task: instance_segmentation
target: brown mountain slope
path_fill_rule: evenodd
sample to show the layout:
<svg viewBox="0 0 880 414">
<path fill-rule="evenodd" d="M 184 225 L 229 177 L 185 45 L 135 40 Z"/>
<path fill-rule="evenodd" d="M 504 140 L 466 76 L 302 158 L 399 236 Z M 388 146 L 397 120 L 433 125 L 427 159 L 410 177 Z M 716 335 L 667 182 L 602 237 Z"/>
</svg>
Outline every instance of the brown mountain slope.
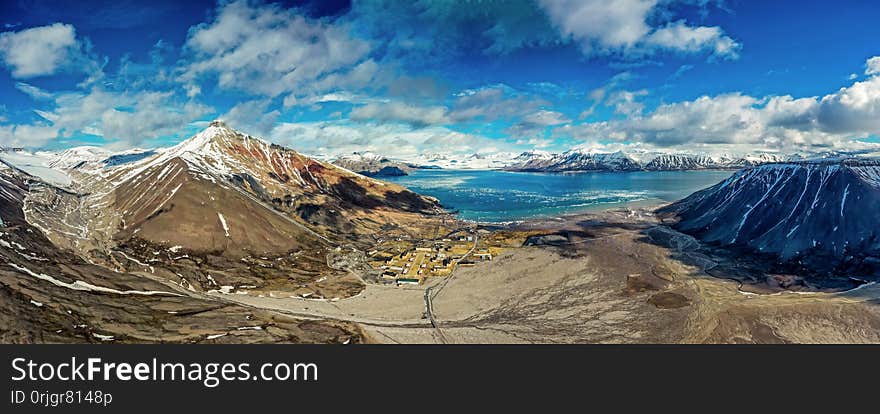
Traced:
<svg viewBox="0 0 880 414">
<path fill-rule="evenodd" d="M 436 218 L 440 208 L 436 200 L 416 194 L 399 186 L 371 179 L 304 156 L 294 151 L 237 132 L 216 121 L 205 130 L 193 137 L 150 158 L 115 168 L 103 178 L 111 183 L 110 204 L 121 216 L 120 228 L 115 237 L 122 241 L 134 236 L 156 243 L 182 246 L 190 249 L 223 251 L 232 254 L 291 251 L 306 245 L 324 245 L 353 240 L 389 227 L 420 226 L 425 219 Z"/>
<path fill-rule="evenodd" d="M 8 168 L 0 167 L 0 289 L 0 343 L 89 342 L 357 342 L 363 338 L 358 327 L 351 324 L 337 321 L 303 320 L 267 311 L 258 310 L 204 297 L 169 283 L 163 283 L 142 274 L 115 271 L 92 264 L 69 251 L 58 248 L 44 236 L 43 232 L 26 221 L 22 207 L 33 186 L 42 186 L 35 179 Z"/>
</svg>

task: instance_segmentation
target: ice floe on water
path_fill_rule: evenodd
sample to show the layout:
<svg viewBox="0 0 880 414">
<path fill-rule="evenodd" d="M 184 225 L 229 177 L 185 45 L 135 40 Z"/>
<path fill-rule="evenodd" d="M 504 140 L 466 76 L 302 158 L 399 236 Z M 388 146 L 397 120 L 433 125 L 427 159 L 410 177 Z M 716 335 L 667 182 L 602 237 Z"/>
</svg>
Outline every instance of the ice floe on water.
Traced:
<svg viewBox="0 0 880 414">
<path fill-rule="evenodd" d="M 647 200 L 673 201 L 728 178 L 732 171 L 684 171 L 615 173 L 597 172 L 548 174 L 544 173 L 523 173 L 500 171 L 416 170 L 407 176 L 386 178 L 421 194 L 438 198 L 446 208 L 457 211 L 461 219 L 480 222 L 503 223 L 541 217 L 550 217 L 616 207 Z"/>
</svg>

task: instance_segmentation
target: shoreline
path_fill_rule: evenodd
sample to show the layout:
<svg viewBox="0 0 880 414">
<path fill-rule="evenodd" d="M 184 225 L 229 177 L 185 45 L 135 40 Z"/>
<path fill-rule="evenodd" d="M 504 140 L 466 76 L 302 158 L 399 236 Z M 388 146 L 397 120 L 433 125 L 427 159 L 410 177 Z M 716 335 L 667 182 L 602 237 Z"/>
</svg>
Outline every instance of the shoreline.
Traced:
<svg viewBox="0 0 880 414">
<path fill-rule="evenodd" d="M 457 213 L 447 212 L 457 220 L 473 225 L 489 227 L 513 227 L 521 225 L 544 222 L 564 222 L 575 218 L 618 211 L 632 211 L 645 210 L 652 211 L 676 202 L 653 197 L 640 200 L 636 200 L 622 204 L 608 205 L 614 203 L 601 203 L 597 204 L 592 207 L 577 211 L 570 211 L 559 214 L 553 214 L 544 216 L 538 215 L 515 220 L 501 221 L 482 221 L 460 218 Z"/>
</svg>

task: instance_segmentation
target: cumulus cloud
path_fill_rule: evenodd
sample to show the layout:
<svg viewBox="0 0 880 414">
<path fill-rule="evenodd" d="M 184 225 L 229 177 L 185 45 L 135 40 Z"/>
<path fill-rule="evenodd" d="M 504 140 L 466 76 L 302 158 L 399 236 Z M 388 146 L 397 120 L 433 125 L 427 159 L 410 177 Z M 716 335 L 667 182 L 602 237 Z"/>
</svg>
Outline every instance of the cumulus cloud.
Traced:
<svg viewBox="0 0 880 414">
<path fill-rule="evenodd" d="M 868 59 L 866 63 L 866 67 L 865 72 L 866 75 L 875 75 L 880 74 L 880 56 L 875 56 Z"/>
<path fill-rule="evenodd" d="M 272 131 L 269 137 L 274 142 L 292 147 L 305 153 L 329 158 L 357 151 L 369 151 L 407 159 L 414 159 L 420 155 L 437 153 L 458 156 L 496 150 L 500 142 L 482 136 L 457 132 L 441 126 L 418 128 L 398 123 L 386 123 L 354 124 L 347 121 L 324 121 L 305 123 L 279 123 Z"/>
<path fill-rule="evenodd" d="M 249 101 L 241 102 L 232 107 L 229 111 L 220 117 L 229 125 L 236 129 L 257 135 L 266 135 L 270 132 L 281 112 L 277 109 L 269 110 L 271 99 L 259 99 Z"/>
<path fill-rule="evenodd" d="M 521 117 L 532 116 L 543 106 L 548 106 L 549 102 L 505 85 L 499 84 L 476 89 L 471 89 L 460 92 L 450 106 L 440 105 L 429 105 L 397 100 L 373 102 L 354 108 L 349 115 L 350 119 L 363 122 L 399 122 L 418 127 L 478 121 L 489 122 L 501 119 L 515 120 Z"/>
<path fill-rule="evenodd" d="M 827 150 L 856 150 L 876 146 L 861 139 L 880 134 L 880 74 L 822 96 L 797 98 L 786 95 L 759 98 L 737 93 L 700 97 L 694 100 L 660 105 L 649 113 L 633 115 L 623 119 L 563 126 L 555 129 L 556 134 L 593 142 L 642 143 L 646 145 L 665 148 L 702 148 L 708 151 L 731 151 L 747 152 L 757 149 L 789 152 Z"/>
<path fill-rule="evenodd" d="M 83 44 L 77 39 L 75 28 L 70 24 L 56 23 L 51 25 L 30 28 L 15 32 L 8 32 L 0 33 L 0 59 L 9 67 L 14 78 L 30 78 L 55 74 L 63 69 L 73 67 L 77 61 L 84 58 Z"/>
<path fill-rule="evenodd" d="M 334 76 L 335 83 L 356 82 L 368 82 L 376 66 L 363 63 L 371 47 L 368 43 L 350 36 L 345 28 L 307 19 L 293 10 L 284 9 L 277 5 L 262 5 L 242 0 L 221 5 L 214 20 L 191 28 L 185 46 L 190 54 L 188 63 L 183 68 L 180 80 L 190 84 L 207 77 L 214 77 L 219 88 L 239 90 L 271 97 L 294 91 L 301 87 Z"/>
<path fill-rule="evenodd" d="M 189 123 L 210 112 L 210 108 L 193 102 L 179 102 L 171 92 L 142 91 L 122 92 L 110 91 L 96 86 L 87 91 L 81 92 L 65 92 L 52 95 L 54 108 L 50 110 L 36 110 L 35 112 L 48 122 L 55 134 L 53 137 L 70 137 L 79 132 L 99 136 L 109 141 L 118 140 L 117 146 L 128 146 L 139 145 L 146 140 L 178 133 Z M 38 147 L 46 143 L 46 140 L 34 140 L 25 146 Z"/>
<path fill-rule="evenodd" d="M 606 101 L 606 104 L 612 106 L 614 109 L 615 113 L 630 116 L 638 115 L 644 110 L 644 104 L 637 100 L 642 97 L 648 95 L 648 91 L 643 89 L 638 91 L 621 90 L 613 92 Z"/>
<path fill-rule="evenodd" d="M 539 0 L 539 4 L 543 7 L 550 19 L 564 36 L 569 36 L 580 43 L 584 51 L 591 51 L 595 49 L 612 49 L 632 47 L 651 31 L 645 20 L 649 11 L 656 6 L 657 0 Z"/>
<path fill-rule="evenodd" d="M 866 80 L 855 83 L 848 87 L 842 88 L 836 92 L 825 96 L 819 101 L 818 116 L 817 120 L 822 128 L 826 131 L 836 133 L 856 133 L 860 132 L 872 134 L 880 134 L 880 75 L 874 75 Z"/>
<path fill-rule="evenodd" d="M 687 53 L 694 53 L 708 50 L 714 55 L 730 58 L 738 58 L 739 43 L 724 34 L 720 27 L 689 26 L 682 20 L 669 23 L 661 27 L 654 27 L 648 24 L 650 16 L 658 11 L 660 0 L 539 0 L 540 5 L 561 35 L 578 43 L 583 52 L 588 55 L 617 54 L 638 56 L 651 53 L 658 49 Z"/>
<path fill-rule="evenodd" d="M 58 129 L 49 125 L 36 123 L 38 124 L 18 125 L 0 125 L 0 146 L 7 147 L 38 147 L 43 145 L 55 138 L 58 134 Z"/>
<path fill-rule="evenodd" d="M 490 121 L 501 119 L 508 119 L 529 114 L 545 106 L 549 106 L 549 102 L 521 92 L 506 85 L 500 84 L 476 89 L 467 90 L 460 93 L 454 103 L 450 117 L 457 122 L 467 122 L 475 120 Z"/>
<path fill-rule="evenodd" d="M 728 36 L 724 35 L 723 30 L 717 26 L 711 27 L 702 26 L 698 27 L 687 26 L 684 21 L 676 21 L 656 30 L 645 38 L 645 44 L 688 53 L 694 53 L 707 50 L 716 56 L 732 59 L 738 58 L 738 52 L 741 48 L 741 45 Z"/>
<path fill-rule="evenodd" d="M 567 116 L 559 112 L 543 109 L 523 116 L 519 122 L 504 131 L 512 137 L 520 138 L 527 137 L 538 137 L 544 135 L 548 127 L 551 127 L 568 123 L 571 121 Z"/>
</svg>

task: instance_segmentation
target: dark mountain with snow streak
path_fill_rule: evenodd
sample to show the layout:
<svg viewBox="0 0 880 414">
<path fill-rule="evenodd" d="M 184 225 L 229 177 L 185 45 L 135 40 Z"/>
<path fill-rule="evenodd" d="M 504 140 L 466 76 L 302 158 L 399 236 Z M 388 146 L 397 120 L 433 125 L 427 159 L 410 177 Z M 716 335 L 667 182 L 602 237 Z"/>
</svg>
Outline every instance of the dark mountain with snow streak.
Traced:
<svg viewBox="0 0 880 414">
<path fill-rule="evenodd" d="M 716 185 L 659 210 L 660 214 L 671 214 L 678 218 L 675 229 L 717 245 L 743 247 L 759 253 L 773 255 L 782 262 L 800 265 L 821 272 L 846 271 L 852 277 L 877 276 L 880 267 L 880 159 L 850 159 L 769 164 L 745 169 Z"/>
</svg>

